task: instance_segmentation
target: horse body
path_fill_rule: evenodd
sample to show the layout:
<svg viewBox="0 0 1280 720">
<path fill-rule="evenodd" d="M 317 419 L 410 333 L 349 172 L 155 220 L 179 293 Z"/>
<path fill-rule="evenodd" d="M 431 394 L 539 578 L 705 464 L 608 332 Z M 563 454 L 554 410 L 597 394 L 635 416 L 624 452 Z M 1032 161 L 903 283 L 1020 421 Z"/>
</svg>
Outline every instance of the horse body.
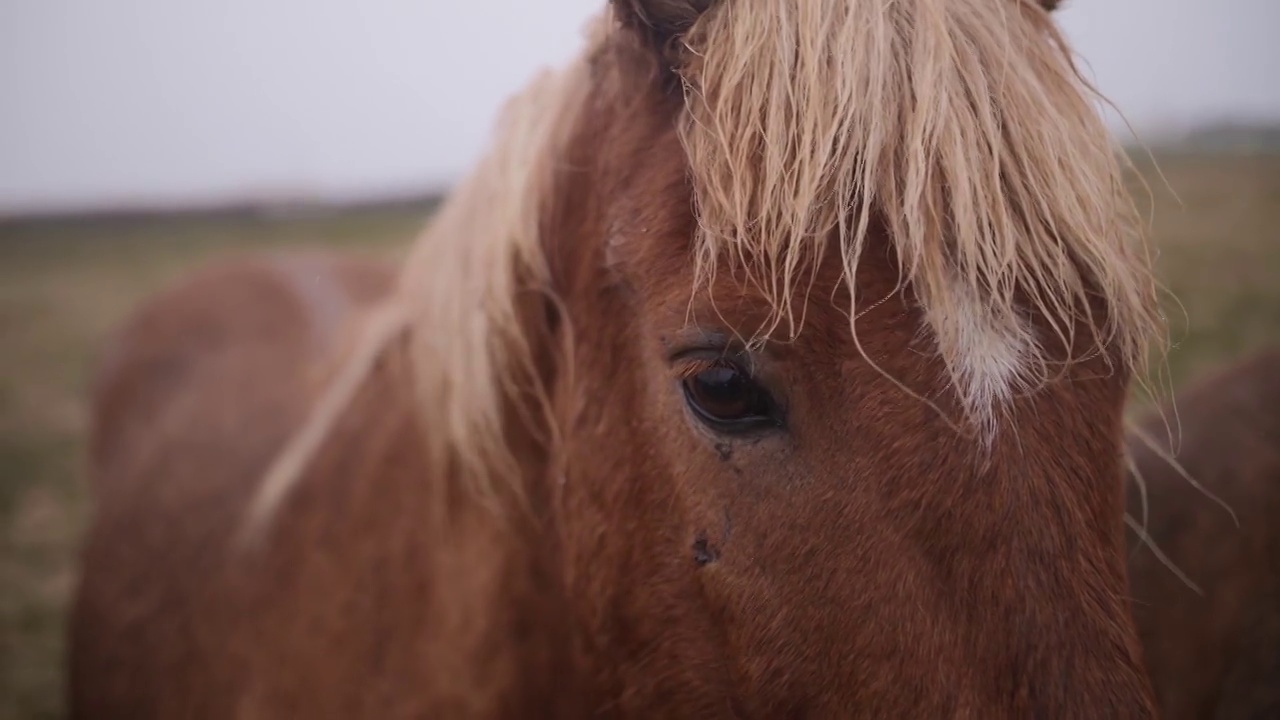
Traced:
<svg viewBox="0 0 1280 720">
<path fill-rule="evenodd" d="M 74 614 L 71 677 L 76 717 L 188 717 L 192 706 L 211 716 L 232 717 L 239 659 L 219 665 L 206 659 L 226 651 L 234 658 L 254 656 L 253 640 L 230 630 L 259 610 L 241 592 L 253 587 L 248 568 L 236 564 L 231 532 L 246 509 L 265 467 L 307 411 L 343 344 L 347 326 L 370 302 L 385 295 L 394 276 L 382 264 L 316 255 L 288 255 L 230 261 L 211 267 L 151 300 L 114 338 L 103 359 L 95 389 L 90 461 L 95 522 L 85 546 L 79 601 Z M 169 686 L 159 697 L 151 695 L 158 686 Z"/>
<path fill-rule="evenodd" d="M 88 541 L 73 640 L 73 710 L 78 717 L 1152 717 L 1154 703 L 1125 597 L 1121 416 L 1131 370 L 1155 326 L 1150 267 L 1128 237 L 1120 173 L 1101 122 L 1043 5 L 1011 0 L 619 1 L 595 28 L 586 53 L 562 72 L 543 76 L 505 111 L 495 147 L 441 209 L 342 360 L 325 363 L 308 319 L 325 311 L 276 313 L 263 294 L 230 291 L 237 282 L 306 303 L 292 280 L 229 281 L 214 327 L 251 328 L 212 351 L 178 332 L 205 312 L 164 299 L 144 311 L 108 368 L 98 402 L 94 461 L 99 514 Z M 177 377 L 152 381 L 149 357 L 179 357 Z"/>
<path fill-rule="evenodd" d="M 1165 718 L 1256 718 L 1280 715 L 1280 535 L 1275 526 L 1280 514 L 1280 350 L 1256 354 L 1220 370 L 1178 395 L 1176 405 L 1145 418 L 1129 442 L 1129 451 L 1146 487 L 1147 530 L 1157 547 L 1203 592 L 1203 597 L 1177 577 L 1145 546 L 1136 546 L 1129 566 L 1135 614 L 1145 648 L 1147 661 Z M 1141 521 L 1144 509 L 1143 492 L 1133 483 L 1129 490 L 1130 514 Z M 1176 418 L 1172 444 L 1165 422 Z M 1236 516 L 1212 500 L 1209 492 L 1228 505 Z M 1166 458 L 1173 458 L 1187 474 L 1180 473 Z M 1203 490 L 1188 482 L 1189 475 Z"/>
</svg>

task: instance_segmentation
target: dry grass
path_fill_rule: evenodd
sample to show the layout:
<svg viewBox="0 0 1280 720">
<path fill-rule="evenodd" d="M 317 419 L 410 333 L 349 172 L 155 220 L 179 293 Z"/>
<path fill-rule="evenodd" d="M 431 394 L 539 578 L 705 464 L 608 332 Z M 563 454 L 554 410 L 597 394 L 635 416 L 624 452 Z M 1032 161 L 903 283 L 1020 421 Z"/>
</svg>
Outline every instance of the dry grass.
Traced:
<svg viewBox="0 0 1280 720">
<path fill-rule="evenodd" d="M 211 218 L 0 225 L 0 720 L 61 717 L 62 617 L 74 578 L 75 546 L 88 513 L 80 477 L 80 438 L 84 423 L 83 385 L 97 342 L 141 298 L 189 267 L 224 252 L 308 244 L 395 253 L 419 227 L 424 212 L 346 213 L 326 219 Z M 1166 306 L 1174 322 L 1174 342 L 1168 365 L 1175 385 L 1216 362 L 1264 345 L 1280 345 L 1280 157 L 1225 157 L 1163 155 L 1159 164 L 1183 203 L 1179 206 L 1148 163 L 1139 165 L 1155 193 L 1154 224 L 1162 277 L 1186 311 L 1171 301 Z"/>
<path fill-rule="evenodd" d="M 428 211 L 424 210 L 347 214 L 326 218 L 301 219 L 234 217 L 48 222 L 0 225 L 0 720 L 21 720 L 62 717 L 61 685 L 64 611 L 74 579 L 76 543 L 88 511 L 81 475 L 80 440 L 87 412 L 83 400 L 86 375 L 99 341 L 137 301 L 186 269 L 222 253 L 303 245 L 317 245 L 381 253 L 396 251 L 412 239 Z"/>
<path fill-rule="evenodd" d="M 1163 180 L 1148 161 L 1138 163 L 1154 197 L 1151 229 L 1159 253 L 1158 272 L 1172 296 L 1165 298 L 1165 309 L 1170 319 L 1172 347 L 1168 360 L 1174 386 L 1223 359 L 1234 357 L 1263 346 L 1280 344 L 1280 156 L 1162 155 L 1157 158 Z"/>
</svg>

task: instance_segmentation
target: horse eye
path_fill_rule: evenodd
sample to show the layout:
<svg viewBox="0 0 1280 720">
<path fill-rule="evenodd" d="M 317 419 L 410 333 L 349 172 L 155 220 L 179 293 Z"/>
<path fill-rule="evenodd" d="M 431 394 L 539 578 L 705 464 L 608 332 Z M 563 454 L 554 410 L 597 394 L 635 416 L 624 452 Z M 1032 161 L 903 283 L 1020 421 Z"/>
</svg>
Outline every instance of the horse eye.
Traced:
<svg viewBox="0 0 1280 720">
<path fill-rule="evenodd" d="M 687 402 L 701 420 L 715 429 L 727 432 L 744 431 L 766 425 L 776 425 L 774 404 L 768 392 L 743 371 L 732 365 L 713 365 L 683 379 L 683 386 Z"/>
</svg>

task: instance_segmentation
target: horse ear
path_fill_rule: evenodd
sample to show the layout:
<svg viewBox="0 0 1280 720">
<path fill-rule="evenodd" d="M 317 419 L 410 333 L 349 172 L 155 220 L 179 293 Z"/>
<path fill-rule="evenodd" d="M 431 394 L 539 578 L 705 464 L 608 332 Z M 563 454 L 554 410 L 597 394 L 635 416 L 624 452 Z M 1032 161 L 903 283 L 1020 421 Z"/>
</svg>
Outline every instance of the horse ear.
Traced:
<svg viewBox="0 0 1280 720">
<path fill-rule="evenodd" d="M 665 53 L 670 50 L 673 43 L 692 27 L 699 17 L 713 5 L 714 0 L 612 0 L 612 4 L 619 19 L 623 25 L 632 28 L 641 34 L 654 50 Z"/>
</svg>

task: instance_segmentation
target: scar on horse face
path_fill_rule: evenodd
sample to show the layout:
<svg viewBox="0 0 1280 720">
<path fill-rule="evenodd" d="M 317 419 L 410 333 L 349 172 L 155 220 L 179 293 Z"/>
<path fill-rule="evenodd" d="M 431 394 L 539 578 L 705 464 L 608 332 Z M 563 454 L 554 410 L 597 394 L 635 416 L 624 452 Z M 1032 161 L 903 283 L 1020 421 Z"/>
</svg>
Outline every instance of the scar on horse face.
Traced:
<svg viewBox="0 0 1280 720">
<path fill-rule="evenodd" d="M 700 566 L 705 566 L 712 563 L 719 559 L 719 550 L 713 545 L 709 541 L 704 530 L 696 535 L 693 545 L 694 561 Z"/>
</svg>

